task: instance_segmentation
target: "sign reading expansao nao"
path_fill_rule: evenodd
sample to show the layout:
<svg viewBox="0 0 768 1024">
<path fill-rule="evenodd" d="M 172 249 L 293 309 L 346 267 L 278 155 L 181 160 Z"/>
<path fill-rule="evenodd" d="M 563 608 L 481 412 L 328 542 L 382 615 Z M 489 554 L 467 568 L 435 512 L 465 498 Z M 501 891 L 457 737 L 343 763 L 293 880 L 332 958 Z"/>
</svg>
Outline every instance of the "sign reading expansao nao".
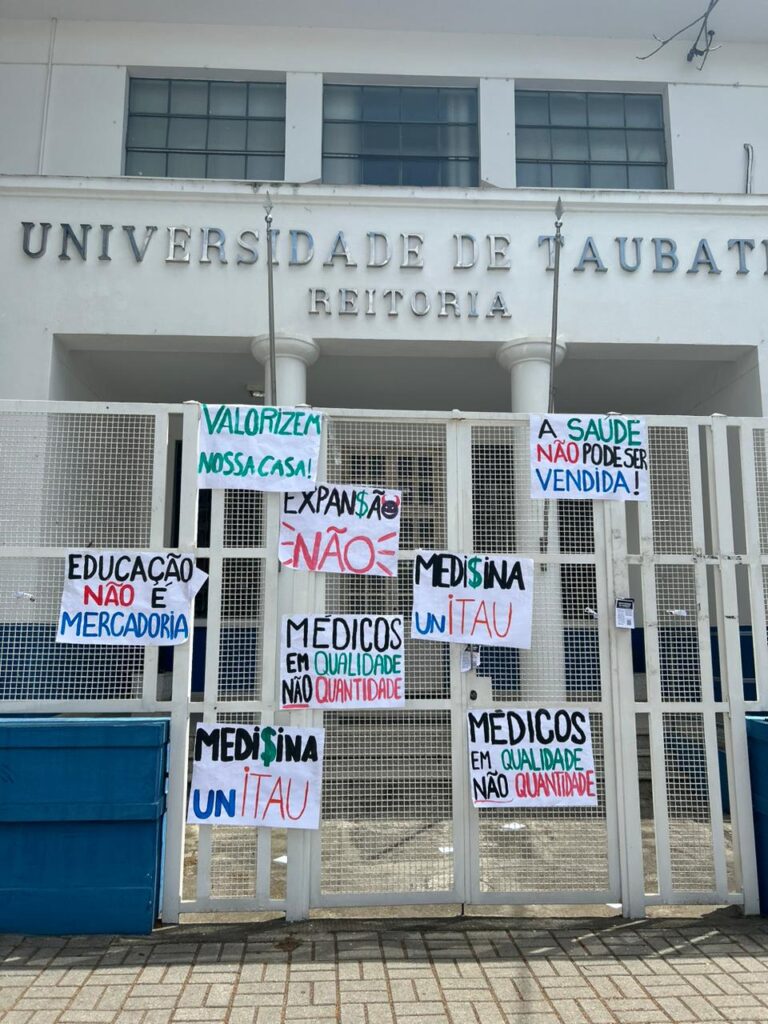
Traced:
<svg viewBox="0 0 768 1024">
<path fill-rule="evenodd" d="M 284 616 L 282 620 L 280 679 L 280 706 L 284 709 L 319 708 L 366 709 L 399 708 L 405 705 L 403 653 L 404 649 L 403 616 L 372 615 L 328 615 Z"/>
<path fill-rule="evenodd" d="M 597 806 L 597 793 L 589 715 L 588 710 L 538 707 L 526 709 L 471 710 L 467 714 L 471 794 L 474 806 L 555 807 L 574 807 Z"/>
<path fill-rule="evenodd" d="M 196 594 L 207 578 L 207 574 L 196 568 L 194 556 L 178 553 L 95 551 L 68 551 L 65 557 L 65 581 L 62 594 L 56 641 L 62 643 L 161 646 L 180 645 L 189 638 L 191 604 Z"/>
<path fill-rule="evenodd" d="M 198 824 L 224 824 L 238 826 L 317 829 L 319 825 L 324 741 L 324 730 L 283 726 L 229 726 L 203 723 L 197 727 L 187 821 Z"/>
<path fill-rule="evenodd" d="M 322 427 L 322 413 L 296 408 L 243 405 L 226 405 L 210 406 L 202 404 L 198 438 L 198 488 L 286 491 L 314 482 L 316 478 Z"/>
<path fill-rule="evenodd" d="M 321 484 L 315 490 L 284 494 L 280 522 L 280 562 L 287 567 L 300 570 L 362 575 L 396 576 L 400 526 L 401 495 L 399 491 L 359 485 L 341 485 Z"/>
<path fill-rule="evenodd" d="M 531 647 L 533 570 L 533 560 L 512 556 L 465 555 L 446 552 L 418 551 L 414 563 L 414 581 L 411 637 L 420 639 L 523 648 Z"/>
<path fill-rule="evenodd" d="M 647 500 L 649 496 L 649 478 L 647 432 L 645 420 L 639 417 L 588 415 L 560 415 L 530 416 L 531 496 L 537 498 Z"/>
</svg>

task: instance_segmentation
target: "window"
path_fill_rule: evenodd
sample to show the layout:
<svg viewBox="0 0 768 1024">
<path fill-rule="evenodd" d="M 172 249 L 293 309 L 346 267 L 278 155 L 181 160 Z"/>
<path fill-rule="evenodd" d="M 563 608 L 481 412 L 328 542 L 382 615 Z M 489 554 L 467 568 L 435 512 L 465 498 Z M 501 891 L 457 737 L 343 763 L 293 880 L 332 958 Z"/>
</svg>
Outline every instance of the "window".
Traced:
<svg viewBox="0 0 768 1024">
<path fill-rule="evenodd" d="M 133 78 L 130 83 L 125 170 L 126 175 L 264 180 L 281 180 L 284 175 L 285 124 L 285 85 L 281 83 L 148 79 Z"/>
<path fill-rule="evenodd" d="M 477 93 L 475 89 L 328 85 L 324 91 L 323 182 L 339 184 L 477 186 L 478 180 Z"/>
<path fill-rule="evenodd" d="M 516 92 L 517 185 L 521 186 L 662 189 L 667 187 L 666 157 L 662 101 L 661 96 L 653 94 L 521 91 Z"/>
</svg>

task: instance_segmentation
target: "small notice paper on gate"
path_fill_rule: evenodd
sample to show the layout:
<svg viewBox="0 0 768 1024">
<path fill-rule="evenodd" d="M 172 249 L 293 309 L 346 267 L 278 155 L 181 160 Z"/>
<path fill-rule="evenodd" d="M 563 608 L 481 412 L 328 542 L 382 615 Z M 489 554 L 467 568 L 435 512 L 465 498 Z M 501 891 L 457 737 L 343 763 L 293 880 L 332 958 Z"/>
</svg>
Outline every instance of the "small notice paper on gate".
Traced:
<svg viewBox="0 0 768 1024">
<path fill-rule="evenodd" d="M 188 823 L 277 828 L 319 829 L 324 742 L 324 730 L 283 726 L 240 726 L 204 723 L 198 726 L 195 738 L 194 758 L 187 819 Z"/>
<path fill-rule="evenodd" d="M 471 795 L 474 806 L 549 807 L 595 807 L 598 803 L 589 714 L 588 710 L 542 707 L 523 709 L 472 710 L 467 713 Z"/>
<path fill-rule="evenodd" d="M 241 489 L 268 491 L 290 491 L 312 484 L 316 479 L 322 428 L 322 414 L 313 410 L 294 408 L 245 405 L 211 405 L 201 404 L 198 438 L 198 488 Z"/>
</svg>

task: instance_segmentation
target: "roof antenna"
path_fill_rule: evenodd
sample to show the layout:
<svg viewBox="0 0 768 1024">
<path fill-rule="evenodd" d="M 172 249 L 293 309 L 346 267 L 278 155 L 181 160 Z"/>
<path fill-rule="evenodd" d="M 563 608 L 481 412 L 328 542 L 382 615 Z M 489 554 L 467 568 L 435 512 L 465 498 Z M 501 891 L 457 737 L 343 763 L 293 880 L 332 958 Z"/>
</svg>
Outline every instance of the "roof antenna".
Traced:
<svg viewBox="0 0 768 1024">
<path fill-rule="evenodd" d="M 704 12 L 688 24 L 666 38 L 660 38 L 654 34 L 653 38 L 660 44 L 647 55 L 638 57 L 639 60 L 646 60 L 655 55 L 669 43 L 692 27 L 699 25 L 699 32 L 694 42 L 686 56 L 687 62 L 692 62 L 696 56 L 703 58 L 697 69 L 702 70 L 710 52 L 721 47 L 712 45 L 715 33 L 708 25 L 709 16 L 720 0 L 709 0 Z"/>
</svg>

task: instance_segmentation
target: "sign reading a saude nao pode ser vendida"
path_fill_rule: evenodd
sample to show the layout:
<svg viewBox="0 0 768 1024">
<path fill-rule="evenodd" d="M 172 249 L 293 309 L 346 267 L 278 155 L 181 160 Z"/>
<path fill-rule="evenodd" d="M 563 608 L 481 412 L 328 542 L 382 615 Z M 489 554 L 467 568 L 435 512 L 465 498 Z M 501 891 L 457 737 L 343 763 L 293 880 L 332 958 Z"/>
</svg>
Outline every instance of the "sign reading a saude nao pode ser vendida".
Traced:
<svg viewBox="0 0 768 1024">
<path fill-rule="evenodd" d="M 65 579 L 62 593 L 56 639 L 59 643 L 159 646 L 179 645 L 189 639 L 192 601 L 208 575 L 196 567 L 194 557 L 189 554 L 166 552 L 99 551 L 88 549 L 65 554 Z"/>
<path fill-rule="evenodd" d="M 245 489 L 268 491 L 288 491 L 313 483 L 316 479 L 322 428 L 322 414 L 313 410 L 283 407 L 240 405 L 208 405 L 202 404 L 198 435 L 198 488 Z"/>
<path fill-rule="evenodd" d="M 647 426 L 643 417 L 550 414 L 530 417 L 531 497 L 536 498 L 549 498 L 601 500 L 647 500 L 649 496 L 649 476 Z"/>
<path fill-rule="evenodd" d="M 525 648 L 531 647 L 533 571 L 533 560 L 509 555 L 501 556 L 456 554 L 449 551 L 417 551 L 414 563 L 412 623 L 411 636 L 418 639 Z"/>
<path fill-rule="evenodd" d="M 315 829 L 319 828 L 324 744 L 324 730 L 286 726 L 237 726 L 203 722 L 196 730 L 193 766 L 187 821 L 196 824 L 223 824 L 237 826 Z"/>
</svg>

